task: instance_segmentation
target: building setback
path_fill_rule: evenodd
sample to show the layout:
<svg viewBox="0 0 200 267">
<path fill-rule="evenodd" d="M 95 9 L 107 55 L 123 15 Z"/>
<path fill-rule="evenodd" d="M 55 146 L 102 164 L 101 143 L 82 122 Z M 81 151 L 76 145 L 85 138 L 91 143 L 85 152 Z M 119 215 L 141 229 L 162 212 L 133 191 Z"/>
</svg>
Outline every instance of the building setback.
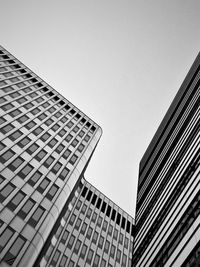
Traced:
<svg viewBox="0 0 200 267">
<path fill-rule="evenodd" d="M 131 234 L 133 219 L 120 209 L 82 178 L 85 170 L 100 138 L 102 131 L 98 125 L 29 69 L 2 47 L 0 47 L 0 266 L 74 266 L 80 257 L 81 266 L 87 266 L 88 261 L 101 262 L 103 267 L 104 260 L 109 260 L 113 265 L 115 261 L 115 253 L 121 262 L 126 262 L 125 266 L 130 266 L 130 250 L 134 239 Z M 107 199 L 106 206 L 121 216 L 122 221 L 118 223 L 118 218 L 114 220 L 106 215 L 107 209 L 103 214 L 104 206 L 100 209 L 88 200 L 88 195 L 84 197 L 85 188 L 96 194 L 98 199 Z M 115 238 L 111 238 L 103 229 L 107 221 L 109 227 L 113 226 L 115 230 L 123 234 L 123 245 L 117 246 Z M 88 230 L 92 228 L 91 238 L 97 237 L 97 241 L 102 247 L 95 250 L 93 243 L 87 240 Z M 83 208 L 88 215 L 90 211 L 97 214 L 97 225 L 85 217 Z M 86 240 L 84 234 L 80 240 L 81 232 L 77 232 L 77 227 L 83 227 L 87 224 Z M 78 253 L 77 249 L 79 245 L 84 247 L 79 247 L 81 254 L 87 244 L 89 250 L 85 250 L 85 262 Z M 111 251 L 107 253 L 102 250 L 107 246 L 106 239 L 110 242 Z M 62 229 L 70 230 L 69 239 L 67 240 L 66 234 Z M 102 217 L 102 228 L 98 226 Z M 63 241 L 66 237 L 66 251 Z M 51 249 L 51 255 L 47 255 Z"/>
<path fill-rule="evenodd" d="M 159 127 L 144 155 L 140 163 L 138 190 L 136 210 L 136 231 L 134 243 L 134 249 L 133 266 L 199 266 L 200 238 L 200 177 L 199 173 L 200 169 L 200 108 L 200 53 L 196 59 Z"/>
<path fill-rule="evenodd" d="M 62 213 L 52 231 L 46 244 L 41 252 L 35 265 L 36 266 L 58 266 L 62 267 L 67 266 L 79 266 L 108 267 L 117 266 L 121 267 L 131 266 L 133 242 L 133 219 L 98 190 L 83 178 L 82 178 L 75 188 L 64 208 Z"/>
</svg>

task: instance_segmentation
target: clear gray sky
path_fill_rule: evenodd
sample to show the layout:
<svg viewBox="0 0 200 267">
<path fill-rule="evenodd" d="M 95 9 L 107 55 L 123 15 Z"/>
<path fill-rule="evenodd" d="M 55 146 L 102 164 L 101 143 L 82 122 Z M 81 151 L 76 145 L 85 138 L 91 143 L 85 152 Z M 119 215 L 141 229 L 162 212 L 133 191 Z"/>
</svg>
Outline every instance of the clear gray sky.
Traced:
<svg viewBox="0 0 200 267">
<path fill-rule="evenodd" d="M 194 0 L 104 0 L 0 0 L 0 6 L 1 44 L 58 91 L 89 116 L 103 128 L 103 135 L 86 172 L 86 178 L 95 186 L 122 208 L 134 216 L 139 162 L 156 130 L 196 56 L 200 48 L 200 1 Z"/>
</svg>

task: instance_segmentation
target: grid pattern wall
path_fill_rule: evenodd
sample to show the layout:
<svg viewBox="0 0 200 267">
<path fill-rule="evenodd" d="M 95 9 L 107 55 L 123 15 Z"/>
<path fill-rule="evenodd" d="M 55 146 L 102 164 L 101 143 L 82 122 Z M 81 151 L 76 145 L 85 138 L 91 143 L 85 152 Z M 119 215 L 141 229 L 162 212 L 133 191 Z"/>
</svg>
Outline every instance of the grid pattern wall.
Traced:
<svg viewBox="0 0 200 267">
<path fill-rule="evenodd" d="M 183 94 L 183 97 L 177 105 L 176 111 L 170 119 L 168 126 L 159 138 L 158 145 L 153 152 L 151 160 L 147 165 L 140 182 L 140 186 L 138 190 L 138 196 L 136 218 L 136 233 L 134 245 L 134 255 L 133 260 L 136 266 L 180 266 L 188 255 L 194 246 L 195 240 L 198 240 L 200 232 L 199 227 L 199 208 L 198 203 L 200 187 L 199 181 L 200 161 L 200 137 L 199 133 L 200 121 L 200 76 L 199 65 L 194 73 L 191 81 Z"/>
<path fill-rule="evenodd" d="M 100 127 L 48 85 L 4 49 L 0 46 L 0 170 L 0 258 L 9 265 L 31 266 L 53 226 L 80 175 L 88 161 L 101 135 Z"/>
<path fill-rule="evenodd" d="M 71 201 L 69 204 L 65 214 L 60 221 L 60 223 L 55 230 L 55 234 L 52 238 L 51 242 L 47 250 L 40 263 L 40 266 L 57 266 L 61 267 L 68 266 L 72 267 L 77 266 L 81 267 L 86 266 L 102 267 L 107 266 L 131 266 L 133 243 L 133 219 L 89 183 L 82 179 L 82 180 Z"/>
</svg>

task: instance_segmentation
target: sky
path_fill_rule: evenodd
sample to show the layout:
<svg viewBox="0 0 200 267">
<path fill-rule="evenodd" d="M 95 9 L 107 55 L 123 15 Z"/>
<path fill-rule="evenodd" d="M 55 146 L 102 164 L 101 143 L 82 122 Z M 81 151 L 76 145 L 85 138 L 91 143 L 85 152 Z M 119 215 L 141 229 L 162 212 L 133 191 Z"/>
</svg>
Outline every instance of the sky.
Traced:
<svg viewBox="0 0 200 267">
<path fill-rule="evenodd" d="M 102 127 L 103 134 L 84 177 L 129 214 L 134 216 L 137 190 L 139 163 L 155 132 L 199 51 L 200 47 L 200 0 L 147 0 L 14 0 L 0 0 L 0 6 L 1 44 L 28 67 Z"/>
</svg>

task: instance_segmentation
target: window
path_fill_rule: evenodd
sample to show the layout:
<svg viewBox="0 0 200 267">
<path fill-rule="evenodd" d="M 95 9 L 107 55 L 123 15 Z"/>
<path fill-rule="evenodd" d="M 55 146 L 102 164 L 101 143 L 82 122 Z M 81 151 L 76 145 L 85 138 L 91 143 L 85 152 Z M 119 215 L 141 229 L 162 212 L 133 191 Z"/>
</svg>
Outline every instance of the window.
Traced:
<svg viewBox="0 0 200 267">
<path fill-rule="evenodd" d="M 110 255 L 113 259 L 115 255 L 115 246 L 113 244 L 111 247 Z"/>
<path fill-rule="evenodd" d="M 68 134 L 65 139 L 68 143 L 73 137 L 71 134 Z"/>
<path fill-rule="evenodd" d="M 70 260 L 69 265 L 68 263 L 68 267 L 74 267 L 74 261 Z"/>
<path fill-rule="evenodd" d="M 78 158 L 76 155 L 73 155 L 70 159 L 70 161 L 69 161 L 72 165 L 75 164 L 75 163 Z"/>
<path fill-rule="evenodd" d="M 92 249 L 91 250 L 90 248 L 88 253 L 86 262 L 89 264 L 91 264 L 91 263 L 93 256 L 94 253 Z"/>
<path fill-rule="evenodd" d="M 51 128 L 53 131 L 56 131 L 61 127 L 57 124 L 56 124 Z"/>
<path fill-rule="evenodd" d="M 37 188 L 37 190 L 41 193 L 43 193 L 50 183 L 50 180 L 46 178 L 44 178 L 44 179 Z"/>
<path fill-rule="evenodd" d="M 14 156 L 15 154 L 13 150 L 10 149 L 8 150 L 3 154 L 0 156 L 0 162 L 3 163 L 4 163 Z"/>
<path fill-rule="evenodd" d="M 64 255 L 63 255 L 61 260 L 60 263 L 59 267 L 65 267 L 66 265 L 66 263 L 68 258 Z"/>
<path fill-rule="evenodd" d="M 63 123 L 65 123 L 68 119 L 65 117 L 63 117 L 60 121 Z"/>
<path fill-rule="evenodd" d="M 87 143 L 88 142 L 90 138 L 89 134 L 88 136 L 87 134 L 84 139 Z"/>
<path fill-rule="evenodd" d="M 66 134 L 66 131 L 63 129 L 57 134 L 62 137 Z"/>
<path fill-rule="evenodd" d="M 20 190 L 7 205 L 7 207 L 13 211 L 16 209 L 16 208 L 21 202 L 25 197 L 26 196 L 25 193 L 24 193 Z"/>
<path fill-rule="evenodd" d="M 111 236 L 112 235 L 113 227 L 112 225 L 109 225 L 108 232 L 109 235 Z"/>
<path fill-rule="evenodd" d="M 78 147 L 78 151 L 81 152 L 84 150 L 85 146 L 82 144 L 81 143 Z"/>
<path fill-rule="evenodd" d="M 15 128 L 14 127 L 12 124 L 7 124 L 7 125 L 2 128 L 1 127 L 1 132 L 4 134 L 6 134 Z"/>
<path fill-rule="evenodd" d="M 96 244 L 98 236 L 98 234 L 96 230 L 93 235 L 92 241 L 95 245 Z"/>
<path fill-rule="evenodd" d="M 113 237 L 116 241 L 118 237 L 118 231 L 119 230 L 115 229 L 114 230 L 114 231 Z"/>
<path fill-rule="evenodd" d="M 24 126 L 29 130 L 35 126 L 37 124 L 33 121 L 31 121 Z"/>
<path fill-rule="evenodd" d="M 28 103 L 23 106 L 23 107 L 28 110 L 29 109 L 33 107 L 34 105 L 32 103 Z"/>
<path fill-rule="evenodd" d="M 46 103 L 42 104 L 43 108 L 47 108 L 50 104 L 48 102 L 44 102 Z"/>
<path fill-rule="evenodd" d="M 84 244 L 83 244 L 80 256 L 83 260 L 84 259 L 86 254 L 87 248 L 88 247 Z"/>
<path fill-rule="evenodd" d="M 73 213 L 70 218 L 69 223 L 71 225 L 73 225 L 74 222 L 76 217 Z"/>
<path fill-rule="evenodd" d="M 9 114 L 11 117 L 15 117 L 22 113 L 20 110 L 16 109 L 16 110 L 10 112 Z"/>
<path fill-rule="evenodd" d="M 77 133 L 79 129 L 78 125 L 77 127 L 76 125 L 73 129 L 74 132 Z"/>
<path fill-rule="evenodd" d="M 53 166 L 54 167 L 50 170 L 55 174 L 59 171 L 62 166 L 63 165 L 59 162 L 58 162 Z"/>
<path fill-rule="evenodd" d="M 79 230 L 79 228 L 81 224 L 81 220 L 82 219 L 78 218 L 75 225 L 75 229 Z"/>
<path fill-rule="evenodd" d="M 122 259 L 122 266 L 125 267 L 126 265 L 127 257 L 124 253 Z"/>
<path fill-rule="evenodd" d="M 68 122 L 66 126 L 69 128 L 70 128 L 75 124 L 71 122 L 71 121 L 69 122 Z"/>
<path fill-rule="evenodd" d="M 51 113 L 52 113 L 56 111 L 57 110 L 53 107 L 52 107 L 47 110 Z"/>
<path fill-rule="evenodd" d="M 60 144 L 56 149 L 55 151 L 56 151 L 59 155 L 64 148 L 64 145 Z"/>
<path fill-rule="evenodd" d="M 6 120 L 2 117 L 0 117 L 0 124 L 2 124 L 6 122 Z"/>
<path fill-rule="evenodd" d="M 124 244 L 125 248 L 128 248 L 128 238 L 126 236 L 125 239 Z"/>
<path fill-rule="evenodd" d="M 76 209 L 79 210 L 81 206 L 81 201 L 79 199 L 76 205 Z"/>
<path fill-rule="evenodd" d="M 116 260 L 119 264 L 120 263 L 121 257 L 121 252 L 118 248 L 117 251 Z"/>
<path fill-rule="evenodd" d="M 108 253 L 110 245 L 110 242 L 107 240 L 106 240 L 104 249 L 105 253 Z"/>
<path fill-rule="evenodd" d="M 103 259 L 102 259 L 100 267 L 105 267 L 106 265 L 106 261 Z"/>
<path fill-rule="evenodd" d="M 15 108 L 13 107 L 15 106 L 10 103 L 7 104 L 1 107 L 4 111 L 7 111 L 13 108 Z"/>
<path fill-rule="evenodd" d="M 40 97 L 36 99 L 36 102 L 39 103 L 43 102 L 45 100 L 41 97 Z"/>
<path fill-rule="evenodd" d="M 3 189 L 1 189 L 0 194 L 0 202 L 3 202 L 13 191 L 16 187 L 13 185 L 13 184 L 9 183 L 5 185 Z"/>
<path fill-rule="evenodd" d="M 67 246 L 70 250 L 71 249 L 74 243 L 75 237 L 76 236 L 72 235 L 71 236 L 68 242 Z"/>
<path fill-rule="evenodd" d="M 14 230 L 11 228 L 9 227 L 5 229 L 5 231 L 1 234 L 0 239 L 0 253 L 4 247 L 5 247 L 8 242 L 12 237 L 14 234 Z"/>
<path fill-rule="evenodd" d="M 94 262 L 93 263 L 93 267 L 98 267 L 99 265 L 100 256 L 97 254 L 95 254 Z"/>
<path fill-rule="evenodd" d="M 88 225 L 84 222 L 81 229 L 81 232 L 84 236 L 87 226 Z"/>
<path fill-rule="evenodd" d="M 14 262 L 19 253 L 19 252 L 22 248 L 24 245 L 26 241 L 26 239 L 20 235 L 19 235 L 12 246 L 6 254 L 3 259 L 6 262 L 10 265 Z"/>
<path fill-rule="evenodd" d="M 55 146 L 58 141 L 58 140 L 54 138 L 48 143 L 48 147 L 49 146 L 52 148 Z"/>
<path fill-rule="evenodd" d="M 23 160 L 20 156 L 14 160 L 8 167 L 13 171 L 14 171 L 20 166 L 21 166 L 24 161 L 24 158 Z"/>
<path fill-rule="evenodd" d="M 77 143 L 78 145 L 78 140 L 76 139 L 74 139 L 71 145 L 74 147 L 76 147 Z"/>
<path fill-rule="evenodd" d="M 49 119 L 45 121 L 45 123 L 47 126 L 51 125 L 54 121 L 51 119 Z"/>
<path fill-rule="evenodd" d="M 48 116 L 44 113 L 42 113 L 42 114 L 38 116 L 38 119 L 42 121 L 43 120 Z"/>
<path fill-rule="evenodd" d="M 100 236 L 98 246 L 100 248 L 104 247 L 103 246 L 104 240 L 103 236 Z"/>
<path fill-rule="evenodd" d="M 91 238 L 92 232 L 92 228 L 90 227 L 89 226 L 86 237 L 89 239 Z"/>
<path fill-rule="evenodd" d="M 77 255 L 79 252 L 79 250 L 81 245 L 81 241 L 79 239 L 78 241 L 77 239 L 76 244 L 74 248 L 74 251 Z"/>
<path fill-rule="evenodd" d="M 95 222 L 97 217 L 97 213 L 95 212 L 94 211 L 92 218 L 92 222 Z"/>
<path fill-rule="evenodd" d="M 39 147 L 39 145 L 38 145 L 35 143 L 33 144 L 26 149 L 26 150 L 29 154 L 33 154 Z"/>
<path fill-rule="evenodd" d="M 68 149 L 65 149 L 67 150 L 63 153 L 62 157 L 65 159 L 67 159 L 71 153 L 72 152 Z"/>
<path fill-rule="evenodd" d="M 21 88 L 25 86 L 25 83 L 21 82 L 16 85 L 18 86 L 16 87 Z"/>
<path fill-rule="evenodd" d="M 69 169 L 65 167 L 60 174 L 59 177 L 60 178 L 64 181 L 70 171 Z"/>
<path fill-rule="evenodd" d="M 6 147 L 1 141 L 0 144 L 0 151 L 4 149 Z"/>
<path fill-rule="evenodd" d="M 62 237 L 61 241 L 64 245 L 69 235 L 69 232 L 66 230 L 65 230 Z"/>
<path fill-rule="evenodd" d="M 23 123 L 29 119 L 28 116 L 24 115 L 17 119 L 18 122 L 22 124 Z"/>
<path fill-rule="evenodd" d="M 41 161 L 47 154 L 47 153 L 43 148 L 35 157 L 36 160 Z"/>
<path fill-rule="evenodd" d="M 41 110 L 38 108 L 36 108 L 34 109 L 30 112 L 34 115 L 38 114 Z"/>
<path fill-rule="evenodd" d="M 123 242 L 123 234 L 121 232 L 119 238 L 119 243 L 122 244 Z"/>
<path fill-rule="evenodd" d="M 23 220 L 31 210 L 35 204 L 35 201 L 31 200 L 33 199 L 28 199 L 22 208 L 18 213 L 19 217 L 20 216 Z"/>
<path fill-rule="evenodd" d="M 44 133 L 41 137 L 40 139 L 44 142 L 49 139 L 51 135 L 48 133 Z"/>
<path fill-rule="evenodd" d="M 10 96 L 10 97 L 15 98 L 19 97 L 21 94 L 18 92 L 13 92 L 15 93 L 11 93 Z"/>
<path fill-rule="evenodd" d="M 28 221 L 31 226 L 35 227 L 41 218 L 45 211 L 45 209 L 43 207 L 39 206 L 38 207 L 35 211 L 32 216 L 29 220 L 30 221 Z"/>
<path fill-rule="evenodd" d="M 83 137 L 85 133 L 83 130 L 81 130 L 78 135 L 78 136 Z"/>
<path fill-rule="evenodd" d="M 51 265 L 55 266 L 58 261 L 60 254 L 61 254 L 60 251 L 56 250 L 56 252 L 55 252 L 51 262 Z"/>
<path fill-rule="evenodd" d="M 97 224 L 100 228 L 101 227 L 102 221 L 102 217 L 100 215 L 97 222 Z"/>
<path fill-rule="evenodd" d="M 2 87 L 6 85 L 7 83 L 4 81 L 0 81 L 0 87 Z"/>
<path fill-rule="evenodd" d="M 38 97 L 37 96 L 39 95 L 35 92 L 32 93 L 28 95 L 32 98 Z"/>
<path fill-rule="evenodd" d="M 17 139 L 23 135 L 21 131 L 19 130 L 16 131 L 12 134 L 9 136 L 8 137 L 13 141 L 17 140 Z"/>
<path fill-rule="evenodd" d="M 33 170 L 33 166 L 29 164 L 27 164 L 18 174 L 22 179 L 26 178 L 27 175 Z"/>
<path fill-rule="evenodd" d="M 58 118 L 62 115 L 61 112 L 58 112 L 54 115 L 57 119 Z"/>
<path fill-rule="evenodd" d="M 33 134 L 37 136 L 38 135 L 44 130 L 42 127 L 37 127 L 33 132 Z"/>
<path fill-rule="evenodd" d="M 51 156 L 50 155 L 44 163 L 44 166 L 48 168 L 53 162 L 55 159 L 55 158 Z"/>
<path fill-rule="evenodd" d="M 87 218 L 91 218 L 90 217 L 92 213 L 92 210 L 93 209 L 89 208 L 86 215 Z"/>
<path fill-rule="evenodd" d="M 103 223 L 103 228 L 102 228 L 106 233 L 108 223 L 109 222 L 105 221 Z"/>
<path fill-rule="evenodd" d="M 22 148 L 28 144 L 29 142 L 30 144 L 31 139 L 27 137 L 23 138 L 20 142 L 19 140 L 18 145 L 19 146 Z"/>
<path fill-rule="evenodd" d="M 52 186 L 48 192 L 46 196 L 49 200 L 52 200 L 53 198 L 57 192 L 59 188 L 57 185 L 52 185 Z"/>
<path fill-rule="evenodd" d="M 38 171 L 36 171 L 28 181 L 29 184 L 33 186 L 35 185 L 42 175 L 42 173 Z"/>
</svg>

